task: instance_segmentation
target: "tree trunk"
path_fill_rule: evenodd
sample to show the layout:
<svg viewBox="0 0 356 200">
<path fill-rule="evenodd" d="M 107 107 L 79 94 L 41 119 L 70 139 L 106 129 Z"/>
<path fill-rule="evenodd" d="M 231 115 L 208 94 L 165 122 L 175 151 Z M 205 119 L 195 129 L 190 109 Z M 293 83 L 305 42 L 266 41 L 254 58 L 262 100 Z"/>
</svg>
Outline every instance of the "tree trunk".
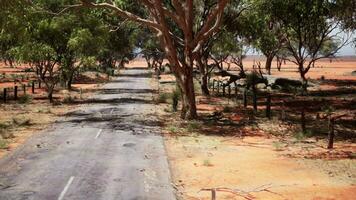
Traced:
<svg viewBox="0 0 356 200">
<path fill-rule="evenodd" d="M 305 76 L 307 72 L 304 68 L 303 64 L 301 62 L 299 65 L 299 69 L 300 75 L 302 79 L 302 94 L 303 96 L 306 92 L 307 94 L 307 85 L 308 85 L 306 76 Z"/>
<path fill-rule="evenodd" d="M 268 55 L 266 60 L 265 67 L 266 71 L 268 75 L 271 75 L 271 69 L 272 63 L 274 56 L 272 55 Z"/>
<path fill-rule="evenodd" d="M 206 74 L 202 74 L 201 79 L 201 86 L 202 94 L 206 96 L 209 96 L 210 94 L 208 86 L 208 75 Z"/>
<path fill-rule="evenodd" d="M 207 62 L 204 60 L 203 62 L 203 57 L 199 57 L 201 58 L 197 59 L 197 65 L 198 65 L 201 76 L 200 84 L 202 93 L 204 96 L 208 96 L 210 95 L 208 83 L 208 73 L 206 72 L 207 70 Z M 206 64 L 203 64 L 204 63 Z"/>
<path fill-rule="evenodd" d="M 247 90 L 248 89 L 244 88 L 243 95 L 243 104 L 246 109 L 247 107 Z"/>
<path fill-rule="evenodd" d="M 181 88 L 182 96 L 182 105 L 181 118 L 184 119 L 196 119 L 197 117 L 196 105 L 195 96 L 194 86 L 193 79 L 193 73 L 191 72 L 187 72 L 184 77 L 182 83 L 178 82 L 180 85 L 179 87 Z"/>
<path fill-rule="evenodd" d="M 49 89 L 48 92 L 48 98 L 51 104 L 52 102 L 53 104 L 53 89 Z"/>
<path fill-rule="evenodd" d="M 72 84 L 74 76 L 74 72 L 73 74 L 72 72 L 68 78 L 67 83 L 67 89 L 70 90 L 72 89 Z"/>
</svg>

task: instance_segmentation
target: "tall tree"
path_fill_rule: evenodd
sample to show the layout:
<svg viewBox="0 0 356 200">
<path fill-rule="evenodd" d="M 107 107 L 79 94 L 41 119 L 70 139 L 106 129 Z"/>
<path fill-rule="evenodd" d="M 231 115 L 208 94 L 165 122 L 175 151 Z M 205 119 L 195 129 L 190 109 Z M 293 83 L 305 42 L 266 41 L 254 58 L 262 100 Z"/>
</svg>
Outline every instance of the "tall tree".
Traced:
<svg viewBox="0 0 356 200">
<path fill-rule="evenodd" d="M 346 41 L 341 38 L 336 30 L 337 30 L 339 23 L 331 19 L 330 5 L 330 1 L 326 0 L 316 0 L 312 1 L 308 0 L 301 0 L 297 1 L 291 0 L 273 0 L 270 4 L 266 4 L 265 9 L 269 11 L 280 27 L 286 44 L 286 48 L 292 58 L 286 58 L 298 66 L 298 70 L 306 88 L 307 79 L 306 76 L 307 73 L 317 60 L 335 55 L 342 46 L 346 44 Z M 332 48 L 324 48 L 326 44 L 335 43 L 340 42 L 336 47 Z"/>
<path fill-rule="evenodd" d="M 213 3 L 203 24 L 197 24 L 195 18 L 194 11 L 199 9 L 206 3 L 212 3 L 205 1 L 203 2 L 199 1 L 187 0 L 182 2 L 177 0 L 166 1 L 158 0 L 143 0 L 139 1 L 145 9 L 144 14 L 138 13 L 133 13 L 126 10 L 124 6 L 127 1 L 116 1 L 111 3 L 103 2 L 95 2 L 88 0 L 81 0 L 80 4 L 70 6 L 67 8 L 83 7 L 108 9 L 112 11 L 117 15 L 129 20 L 137 22 L 150 28 L 156 35 L 162 48 L 165 52 L 170 65 L 171 70 L 175 76 L 180 89 L 182 93 L 182 110 L 181 117 L 193 119 L 197 117 L 195 94 L 193 80 L 193 64 L 196 56 L 201 48 L 211 35 L 215 33 L 219 28 L 222 20 L 224 10 L 229 0 L 218 0 Z"/>
</svg>

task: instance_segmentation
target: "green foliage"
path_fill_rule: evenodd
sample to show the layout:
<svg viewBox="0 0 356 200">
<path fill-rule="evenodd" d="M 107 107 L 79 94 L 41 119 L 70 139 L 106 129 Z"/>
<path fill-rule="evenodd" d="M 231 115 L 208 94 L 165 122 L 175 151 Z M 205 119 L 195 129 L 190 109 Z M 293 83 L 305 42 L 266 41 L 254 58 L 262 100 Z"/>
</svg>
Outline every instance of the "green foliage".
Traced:
<svg viewBox="0 0 356 200">
<path fill-rule="evenodd" d="M 0 149 L 7 149 L 8 147 L 8 142 L 5 140 L 0 138 Z"/>
<path fill-rule="evenodd" d="M 192 120 L 194 121 L 189 121 L 186 127 L 188 132 L 193 132 L 197 130 L 199 128 L 200 124 L 199 122 Z"/>
<path fill-rule="evenodd" d="M 303 140 L 307 138 L 312 137 L 314 134 L 312 131 L 308 130 L 304 133 L 303 131 L 297 132 L 294 134 L 294 138 L 298 140 L 298 141 Z"/>
<path fill-rule="evenodd" d="M 205 166 L 209 167 L 213 166 L 213 165 L 209 159 L 205 159 L 203 162 L 203 166 Z"/>
<path fill-rule="evenodd" d="M 169 94 L 167 93 L 160 93 L 157 100 L 157 103 L 167 103 L 168 97 L 169 99 Z"/>
<path fill-rule="evenodd" d="M 224 106 L 223 111 L 225 113 L 229 113 L 233 112 L 233 108 L 230 106 Z"/>
<path fill-rule="evenodd" d="M 272 144 L 272 145 L 276 151 L 281 151 L 285 148 L 284 147 L 283 143 L 282 143 L 278 141 L 274 141 Z"/>
<path fill-rule="evenodd" d="M 177 89 L 173 90 L 171 97 L 172 97 L 172 109 L 175 113 L 178 109 L 178 104 L 180 97 L 181 99 L 181 94 L 180 90 L 176 88 Z"/>
</svg>

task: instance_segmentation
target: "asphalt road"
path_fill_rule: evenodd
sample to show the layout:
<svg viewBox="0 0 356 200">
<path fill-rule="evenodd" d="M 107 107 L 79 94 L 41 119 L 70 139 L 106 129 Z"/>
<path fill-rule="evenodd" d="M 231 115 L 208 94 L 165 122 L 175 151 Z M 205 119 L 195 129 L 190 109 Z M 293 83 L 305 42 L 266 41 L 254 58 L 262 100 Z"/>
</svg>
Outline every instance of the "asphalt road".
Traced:
<svg viewBox="0 0 356 200">
<path fill-rule="evenodd" d="M 31 138 L 20 148 L 10 155 L 0 160 L 0 200 L 139 200 L 143 199 L 156 200 L 170 200 L 175 198 L 171 184 L 169 169 L 160 130 L 159 123 L 155 115 L 156 107 L 152 100 L 155 90 L 149 85 L 150 77 L 147 70 L 139 69 L 124 70 L 122 75 L 111 82 L 103 86 L 96 95 L 76 111 L 68 114 L 65 118 L 61 119 L 50 128 Z"/>
</svg>

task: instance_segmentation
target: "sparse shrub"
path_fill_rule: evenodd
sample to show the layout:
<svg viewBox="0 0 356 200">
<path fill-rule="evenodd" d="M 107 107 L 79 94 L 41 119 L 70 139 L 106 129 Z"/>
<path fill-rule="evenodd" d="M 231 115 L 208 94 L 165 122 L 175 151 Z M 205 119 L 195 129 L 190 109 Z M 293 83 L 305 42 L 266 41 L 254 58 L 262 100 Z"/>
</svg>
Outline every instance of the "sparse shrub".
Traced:
<svg viewBox="0 0 356 200">
<path fill-rule="evenodd" d="M 273 147 L 274 147 L 275 151 L 282 151 L 284 146 L 283 145 L 281 142 L 276 141 L 272 143 Z"/>
<path fill-rule="evenodd" d="M 213 165 L 209 159 L 206 159 L 203 161 L 203 165 L 209 167 L 213 166 Z"/>
<path fill-rule="evenodd" d="M 74 99 L 71 95 L 67 95 L 64 99 L 63 102 L 66 103 L 73 103 L 75 99 L 75 97 Z"/>
<path fill-rule="evenodd" d="M 227 113 L 231 113 L 233 110 L 233 108 L 229 106 L 224 106 L 223 111 L 223 112 Z"/>
<path fill-rule="evenodd" d="M 31 103 L 32 99 L 32 97 L 30 95 L 26 94 L 20 97 L 18 102 L 21 104 L 26 104 Z"/>
<path fill-rule="evenodd" d="M 306 138 L 311 137 L 314 135 L 312 131 L 308 130 L 304 133 L 303 131 L 298 132 L 295 134 L 294 135 L 294 136 L 298 141 L 303 140 Z"/>
<path fill-rule="evenodd" d="M 320 80 L 324 81 L 325 80 L 325 76 L 323 74 L 320 78 Z"/>
<path fill-rule="evenodd" d="M 178 132 L 178 128 L 175 126 L 172 125 L 168 127 L 168 130 L 172 133 L 177 133 Z"/>
<path fill-rule="evenodd" d="M 167 93 L 160 93 L 158 99 L 157 98 L 157 103 L 167 103 L 167 101 L 168 97 L 169 97 Z"/>
<path fill-rule="evenodd" d="M 33 72 L 35 71 L 31 68 L 26 68 L 25 67 L 24 72 Z"/>
<path fill-rule="evenodd" d="M 199 128 L 199 123 L 196 121 L 189 121 L 187 125 L 187 131 L 192 132 L 193 132 Z"/>
<path fill-rule="evenodd" d="M 23 117 L 13 117 L 12 120 L 13 124 L 19 126 L 27 126 L 31 125 L 31 119 Z"/>
<path fill-rule="evenodd" d="M 7 141 L 0 138 L 0 149 L 7 149 L 8 148 L 8 144 Z"/>
<path fill-rule="evenodd" d="M 172 108 L 175 113 L 178 109 L 178 104 L 181 94 L 180 95 L 180 90 L 176 89 L 175 89 L 172 94 Z"/>
</svg>

